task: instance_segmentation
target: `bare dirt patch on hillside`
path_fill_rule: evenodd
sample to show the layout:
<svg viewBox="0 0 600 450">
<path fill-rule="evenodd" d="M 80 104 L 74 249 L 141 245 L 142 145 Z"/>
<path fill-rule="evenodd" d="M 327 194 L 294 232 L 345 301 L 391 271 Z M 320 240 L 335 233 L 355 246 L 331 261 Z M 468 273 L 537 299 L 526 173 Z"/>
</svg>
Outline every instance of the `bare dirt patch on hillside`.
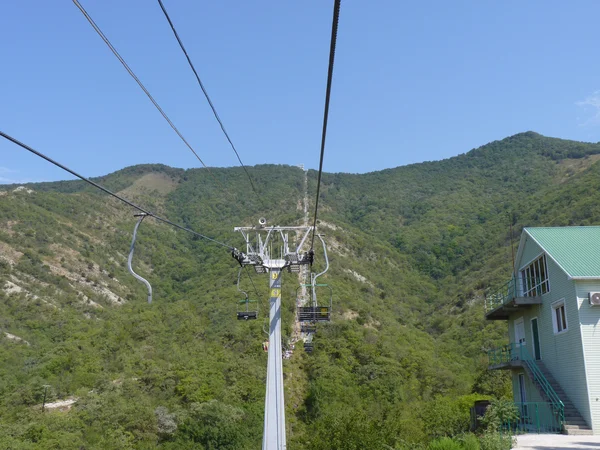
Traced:
<svg viewBox="0 0 600 450">
<path fill-rule="evenodd" d="M 0 223 L 0 230 L 4 231 L 5 232 L 10 236 L 14 236 L 15 232 L 13 228 L 15 228 L 13 227 L 19 223 L 16 221 L 10 221 L 10 220 L 3 224 Z"/>
<path fill-rule="evenodd" d="M 22 343 L 28 345 L 26 346 L 30 346 L 30 343 L 24 339 L 20 337 L 10 333 L 6 332 L 4 332 L 4 337 L 5 335 L 6 339 L 19 343 Z"/>
<path fill-rule="evenodd" d="M 123 194 L 138 194 L 147 191 L 155 191 L 162 195 L 168 194 L 177 188 L 178 182 L 166 174 L 158 173 L 149 173 L 144 175 L 138 179 L 130 186 L 119 192 Z"/>
<path fill-rule="evenodd" d="M 20 259 L 23 255 L 23 253 L 18 251 L 9 245 L 5 243 L 0 241 L 0 259 L 1 259 L 7 262 L 11 265 L 15 265 Z"/>
<path fill-rule="evenodd" d="M 359 318 L 359 313 L 355 311 L 351 310 L 347 310 L 342 314 L 342 318 L 345 320 L 355 320 L 358 316 Z"/>
<path fill-rule="evenodd" d="M 367 278 L 355 271 L 350 269 L 343 269 L 343 271 L 353 276 L 356 280 L 360 282 L 368 285 L 372 287 L 374 287 L 373 283 L 368 280 Z"/>
<path fill-rule="evenodd" d="M 582 172 L 590 167 L 595 163 L 600 160 L 600 153 L 595 155 L 590 155 L 583 158 L 571 159 L 565 159 L 559 162 L 558 164 L 561 169 L 563 169 L 563 175 L 561 179 L 563 182 L 567 180 L 573 176 L 578 174 Z"/>
</svg>

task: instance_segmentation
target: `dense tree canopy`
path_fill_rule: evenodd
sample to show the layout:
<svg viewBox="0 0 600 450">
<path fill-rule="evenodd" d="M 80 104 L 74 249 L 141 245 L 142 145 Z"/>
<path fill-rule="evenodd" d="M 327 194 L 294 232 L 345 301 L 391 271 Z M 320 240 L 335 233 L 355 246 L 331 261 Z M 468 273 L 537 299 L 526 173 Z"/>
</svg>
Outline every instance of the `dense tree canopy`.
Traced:
<svg viewBox="0 0 600 450">
<path fill-rule="evenodd" d="M 319 229 L 326 234 L 332 267 L 324 279 L 333 289 L 333 322 L 319 326 L 312 355 L 297 348 L 292 358 L 284 362 L 289 449 L 320 449 L 409 448 L 446 435 L 454 435 L 468 428 L 468 407 L 477 399 L 508 395 L 506 375 L 486 372 L 485 350 L 505 343 L 505 324 L 484 322 L 482 300 L 486 289 L 507 278 L 511 270 L 510 245 L 515 243 L 523 226 L 600 224 L 599 145 L 550 139 L 529 131 L 452 158 L 361 175 L 323 173 Z M 145 288 L 128 274 L 125 261 L 135 220 L 130 209 L 78 181 L 26 185 L 32 192 L 5 185 L 0 194 L 0 447 L 17 449 L 190 448 L 223 449 L 259 448 L 262 434 L 266 356 L 261 347 L 267 294 L 267 279 L 252 275 L 260 297 L 261 321 L 235 321 L 237 264 L 226 249 L 148 219 L 141 226 L 135 254 L 135 269 L 153 284 L 154 304 L 146 304 Z M 181 170 L 158 165 L 139 165 L 103 177 L 98 181 L 164 216 L 235 246 L 243 244 L 232 227 L 253 224 L 263 215 L 272 224 L 300 224 L 303 216 L 304 172 L 295 167 L 266 165 L 249 168 L 267 211 L 252 193 L 242 168 Z M 283 318 L 286 337 L 291 336 L 297 275 L 285 273 Z M 45 394 L 47 402 L 74 399 L 72 406 L 40 411 Z M 308 195 L 313 206 L 317 172 L 308 171 Z M 318 251 L 314 270 L 324 267 Z M 243 289 L 255 292 L 246 277 Z"/>
</svg>

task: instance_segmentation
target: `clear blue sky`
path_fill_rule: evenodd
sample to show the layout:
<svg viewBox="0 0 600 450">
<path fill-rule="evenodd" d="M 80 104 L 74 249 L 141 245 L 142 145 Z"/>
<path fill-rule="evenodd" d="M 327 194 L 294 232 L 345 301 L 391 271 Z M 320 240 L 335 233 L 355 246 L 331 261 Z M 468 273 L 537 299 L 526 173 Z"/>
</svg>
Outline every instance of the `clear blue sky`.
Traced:
<svg viewBox="0 0 600 450">
<path fill-rule="evenodd" d="M 367 172 L 427 160 L 443 159 L 519 132 L 531 130 L 550 136 L 595 142 L 600 140 L 600 69 L 598 25 L 599 1 L 427 1 L 419 2 L 343 0 L 342 5 L 325 165 L 327 172 Z M 0 16 L 0 129 L 86 175 L 95 177 L 137 163 L 160 163 L 187 168 L 199 165 L 71 2 L 36 0 L 4 2 Z M 163 0 L 245 164 L 271 163 L 300 164 L 317 169 L 333 0 L 273 1 L 215 1 Z M 84 6 L 198 152 L 210 166 L 230 166 L 238 164 L 209 109 L 155 0 L 81 0 Z M 0 183 L 65 179 L 69 176 L 3 139 L 0 143 Z"/>
</svg>

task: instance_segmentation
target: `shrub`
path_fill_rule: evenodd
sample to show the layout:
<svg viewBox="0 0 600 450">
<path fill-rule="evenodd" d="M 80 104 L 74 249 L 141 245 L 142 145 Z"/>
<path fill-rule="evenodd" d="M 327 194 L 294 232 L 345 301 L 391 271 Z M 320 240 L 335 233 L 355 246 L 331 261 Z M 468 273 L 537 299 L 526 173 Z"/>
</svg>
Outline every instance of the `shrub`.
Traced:
<svg viewBox="0 0 600 450">
<path fill-rule="evenodd" d="M 470 409 L 476 400 L 481 400 L 482 396 L 478 394 L 472 394 L 453 398 L 449 397 L 438 397 L 433 402 L 429 403 L 422 413 L 422 417 L 426 430 L 429 430 L 430 437 L 434 438 L 446 436 L 456 436 L 469 431 L 471 418 L 470 413 Z"/>
<path fill-rule="evenodd" d="M 481 421 L 486 431 L 493 432 L 498 432 L 505 424 L 514 423 L 519 419 L 519 413 L 518 409 L 512 401 L 504 400 L 494 400 L 488 407 L 484 416 Z"/>
<path fill-rule="evenodd" d="M 473 434 L 469 433 L 464 435 L 461 439 L 462 446 L 464 450 L 480 450 L 480 444 L 478 438 Z"/>
<path fill-rule="evenodd" d="M 479 441 L 481 450 L 510 450 L 513 445 L 513 436 L 506 434 L 502 434 L 498 432 L 491 432 L 487 431 L 480 437 Z"/>
<path fill-rule="evenodd" d="M 431 442 L 428 447 L 429 450 L 462 450 L 462 447 L 460 443 L 450 438 L 446 437 L 442 437 Z"/>
</svg>

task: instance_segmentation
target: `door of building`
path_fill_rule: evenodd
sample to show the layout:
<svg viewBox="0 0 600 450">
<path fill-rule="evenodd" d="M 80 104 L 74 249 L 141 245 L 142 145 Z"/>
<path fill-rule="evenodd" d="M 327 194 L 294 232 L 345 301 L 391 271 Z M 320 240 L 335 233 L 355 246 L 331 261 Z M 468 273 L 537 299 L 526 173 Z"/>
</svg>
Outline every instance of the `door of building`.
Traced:
<svg viewBox="0 0 600 450">
<path fill-rule="evenodd" d="M 520 410 L 521 420 L 525 419 L 528 415 L 527 401 L 525 385 L 525 375 L 522 373 L 518 375 L 519 388 L 520 400 Z"/>
<path fill-rule="evenodd" d="M 539 337 L 538 324 L 538 320 L 539 319 L 535 318 L 531 320 L 532 333 L 533 343 L 533 348 L 534 356 L 535 360 L 540 360 L 541 358 L 540 346 Z"/>
<path fill-rule="evenodd" d="M 515 321 L 514 325 L 515 329 L 515 343 L 517 347 L 520 347 L 521 345 L 525 345 L 525 331 L 523 318 L 520 318 Z"/>
</svg>

